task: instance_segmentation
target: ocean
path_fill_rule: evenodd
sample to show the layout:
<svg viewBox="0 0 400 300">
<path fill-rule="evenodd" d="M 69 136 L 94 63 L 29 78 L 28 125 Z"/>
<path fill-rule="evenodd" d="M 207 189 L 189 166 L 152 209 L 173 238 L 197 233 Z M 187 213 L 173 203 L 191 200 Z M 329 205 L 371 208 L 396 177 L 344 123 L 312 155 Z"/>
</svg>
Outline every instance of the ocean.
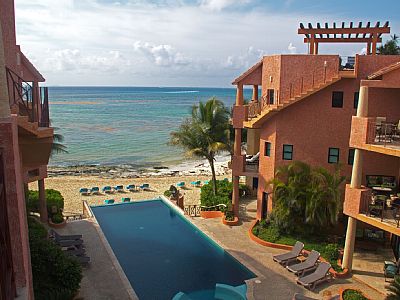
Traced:
<svg viewBox="0 0 400 300">
<path fill-rule="evenodd" d="M 143 87 L 49 87 L 49 97 L 51 126 L 56 127 L 56 133 L 62 134 L 65 139 L 63 143 L 67 146 L 68 154 L 55 154 L 51 157 L 49 165 L 54 166 L 99 165 L 110 166 L 127 165 L 139 168 L 145 168 L 155 166 L 167 166 L 182 162 L 185 158 L 181 149 L 167 145 L 171 131 L 176 130 L 184 119 L 189 116 L 191 107 L 200 101 L 206 102 L 210 97 L 216 97 L 230 107 L 235 103 L 236 89 L 232 88 L 227 88 Z M 245 99 L 251 98 L 251 90 L 245 90 Z"/>
</svg>

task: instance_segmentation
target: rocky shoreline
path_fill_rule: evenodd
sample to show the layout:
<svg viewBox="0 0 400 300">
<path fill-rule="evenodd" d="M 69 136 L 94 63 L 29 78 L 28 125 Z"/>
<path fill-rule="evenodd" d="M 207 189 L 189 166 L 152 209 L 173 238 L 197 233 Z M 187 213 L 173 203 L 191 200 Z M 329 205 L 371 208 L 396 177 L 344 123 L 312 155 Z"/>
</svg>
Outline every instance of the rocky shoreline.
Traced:
<svg viewBox="0 0 400 300">
<path fill-rule="evenodd" d="M 48 166 L 48 177 L 73 176 L 96 176 L 100 178 L 135 178 L 179 176 L 197 175 L 200 176 L 211 176 L 211 170 L 207 161 L 187 161 L 175 166 L 155 166 L 148 168 L 139 168 L 129 165 L 110 166 L 92 165 L 66 166 Z M 229 174 L 230 170 L 228 166 L 228 160 L 215 161 L 215 167 L 216 175 L 220 176 Z"/>
</svg>

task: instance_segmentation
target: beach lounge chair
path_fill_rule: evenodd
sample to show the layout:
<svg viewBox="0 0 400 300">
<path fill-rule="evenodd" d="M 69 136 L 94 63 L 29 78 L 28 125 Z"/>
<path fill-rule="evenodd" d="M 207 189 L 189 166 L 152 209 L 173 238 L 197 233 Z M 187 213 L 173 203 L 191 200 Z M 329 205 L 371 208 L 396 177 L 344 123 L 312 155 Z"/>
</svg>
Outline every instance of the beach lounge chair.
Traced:
<svg viewBox="0 0 400 300">
<path fill-rule="evenodd" d="M 328 262 L 323 262 L 319 264 L 314 272 L 308 275 L 301 277 L 298 278 L 296 282 L 301 285 L 312 290 L 318 285 L 318 284 L 330 279 L 331 278 L 329 270 L 331 266 Z"/>
<path fill-rule="evenodd" d="M 100 194 L 100 190 L 99 187 L 92 187 L 91 190 L 91 194 L 96 194 L 96 195 Z"/>
<path fill-rule="evenodd" d="M 151 189 L 150 188 L 150 184 L 146 183 L 142 184 L 139 188 L 142 190 L 146 191 L 150 191 Z"/>
<path fill-rule="evenodd" d="M 72 256 L 84 256 L 85 254 L 85 249 L 83 248 L 70 247 L 62 251 L 66 254 Z"/>
<path fill-rule="evenodd" d="M 294 264 L 286 267 L 289 271 L 301 276 L 305 272 L 312 270 L 316 268 L 316 265 L 320 256 L 320 253 L 314 250 L 312 250 L 307 259 L 304 261 L 300 263 Z"/>
<path fill-rule="evenodd" d="M 126 186 L 126 189 L 131 192 L 136 192 L 137 190 L 136 186 L 134 184 L 130 184 Z"/>
<path fill-rule="evenodd" d="M 64 247 L 79 246 L 83 244 L 83 240 L 81 239 L 77 239 L 79 240 L 54 240 L 56 244 L 60 246 L 60 247 Z"/>
<path fill-rule="evenodd" d="M 105 201 L 104 199 L 104 204 L 112 204 L 116 201 L 113 199 L 106 199 Z"/>
<path fill-rule="evenodd" d="M 131 198 L 127 197 L 123 197 L 121 200 L 121 202 L 126 203 L 126 202 L 130 202 L 131 200 Z"/>
<path fill-rule="evenodd" d="M 88 188 L 80 188 L 79 193 L 84 196 L 89 196 L 91 192 L 90 191 Z"/>
<path fill-rule="evenodd" d="M 124 192 L 124 188 L 123 185 L 118 185 L 117 186 L 116 185 L 114 189 L 116 192 L 120 192 L 123 193 Z"/>
<path fill-rule="evenodd" d="M 278 255 L 273 256 L 273 260 L 285 266 L 292 261 L 297 259 L 297 258 L 301 253 L 304 247 L 304 244 L 298 241 L 297 241 L 290 252 Z"/>
<path fill-rule="evenodd" d="M 102 189 L 103 192 L 107 194 L 110 194 L 114 192 L 114 191 L 111 186 L 104 186 Z"/>
<path fill-rule="evenodd" d="M 201 185 L 201 181 L 199 180 L 197 181 L 192 181 L 191 184 L 193 187 L 200 187 Z"/>
<path fill-rule="evenodd" d="M 204 181 L 203 182 L 204 185 L 209 184 L 209 180 L 206 180 Z"/>
<path fill-rule="evenodd" d="M 175 185 L 180 188 L 184 188 L 185 186 L 185 182 L 181 181 L 183 182 L 179 182 Z"/>
<path fill-rule="evenodd" d="M 90 261 L 90 257 L 84 256 L 70 256 L 72 257 L 78 261 L 81 265 L 87 265 Z"/>
<path fill-rule="evenodd" d="M 51 229 L 49 231 L 49 236 L 54 238 L 56 241 L 67 240 L 78 240 L 82 239 L 82 235 L 78 234 L 79 235 L 64 235 L 58 234 L 55 230 Z"/>
</svg>

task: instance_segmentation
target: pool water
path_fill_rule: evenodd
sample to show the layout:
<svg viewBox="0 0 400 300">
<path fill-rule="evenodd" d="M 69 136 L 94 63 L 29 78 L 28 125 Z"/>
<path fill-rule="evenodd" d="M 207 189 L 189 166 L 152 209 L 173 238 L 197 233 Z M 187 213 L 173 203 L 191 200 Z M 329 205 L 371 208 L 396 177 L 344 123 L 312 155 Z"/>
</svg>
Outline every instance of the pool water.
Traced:
<svg viewBox="0 0 400 300">
<path fill-rule="evenodd" d="M 91 207 L 100 226 L 133 288 L 140 299 L 165 300 L 170 299 L 177 293 L 181 291 L 190 295 L 191 299 L 213 299 L 213 291 L 217 282 L 236 286 L 244 284 L 244 281 L 256 276 L 177 212 L 161 200 L 152 200 L 150 201 L 134 202 L 114 205 Z"/>
</svg>

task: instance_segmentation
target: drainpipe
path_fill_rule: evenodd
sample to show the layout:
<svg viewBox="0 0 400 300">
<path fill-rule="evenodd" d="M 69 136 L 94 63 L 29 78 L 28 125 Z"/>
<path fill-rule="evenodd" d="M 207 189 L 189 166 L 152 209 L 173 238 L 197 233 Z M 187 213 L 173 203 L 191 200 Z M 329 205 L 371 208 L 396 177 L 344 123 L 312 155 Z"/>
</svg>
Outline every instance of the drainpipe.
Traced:
<svg viewBox="0 0 400 300">
<path fill-rule="evenodd" d="M 11 114 L 9 101 L 8 92 L 7 80 L 5 64 L 4 47 L 1 22 L 0 24 L 0 119 L 10 117 Z"/>
</svg>

